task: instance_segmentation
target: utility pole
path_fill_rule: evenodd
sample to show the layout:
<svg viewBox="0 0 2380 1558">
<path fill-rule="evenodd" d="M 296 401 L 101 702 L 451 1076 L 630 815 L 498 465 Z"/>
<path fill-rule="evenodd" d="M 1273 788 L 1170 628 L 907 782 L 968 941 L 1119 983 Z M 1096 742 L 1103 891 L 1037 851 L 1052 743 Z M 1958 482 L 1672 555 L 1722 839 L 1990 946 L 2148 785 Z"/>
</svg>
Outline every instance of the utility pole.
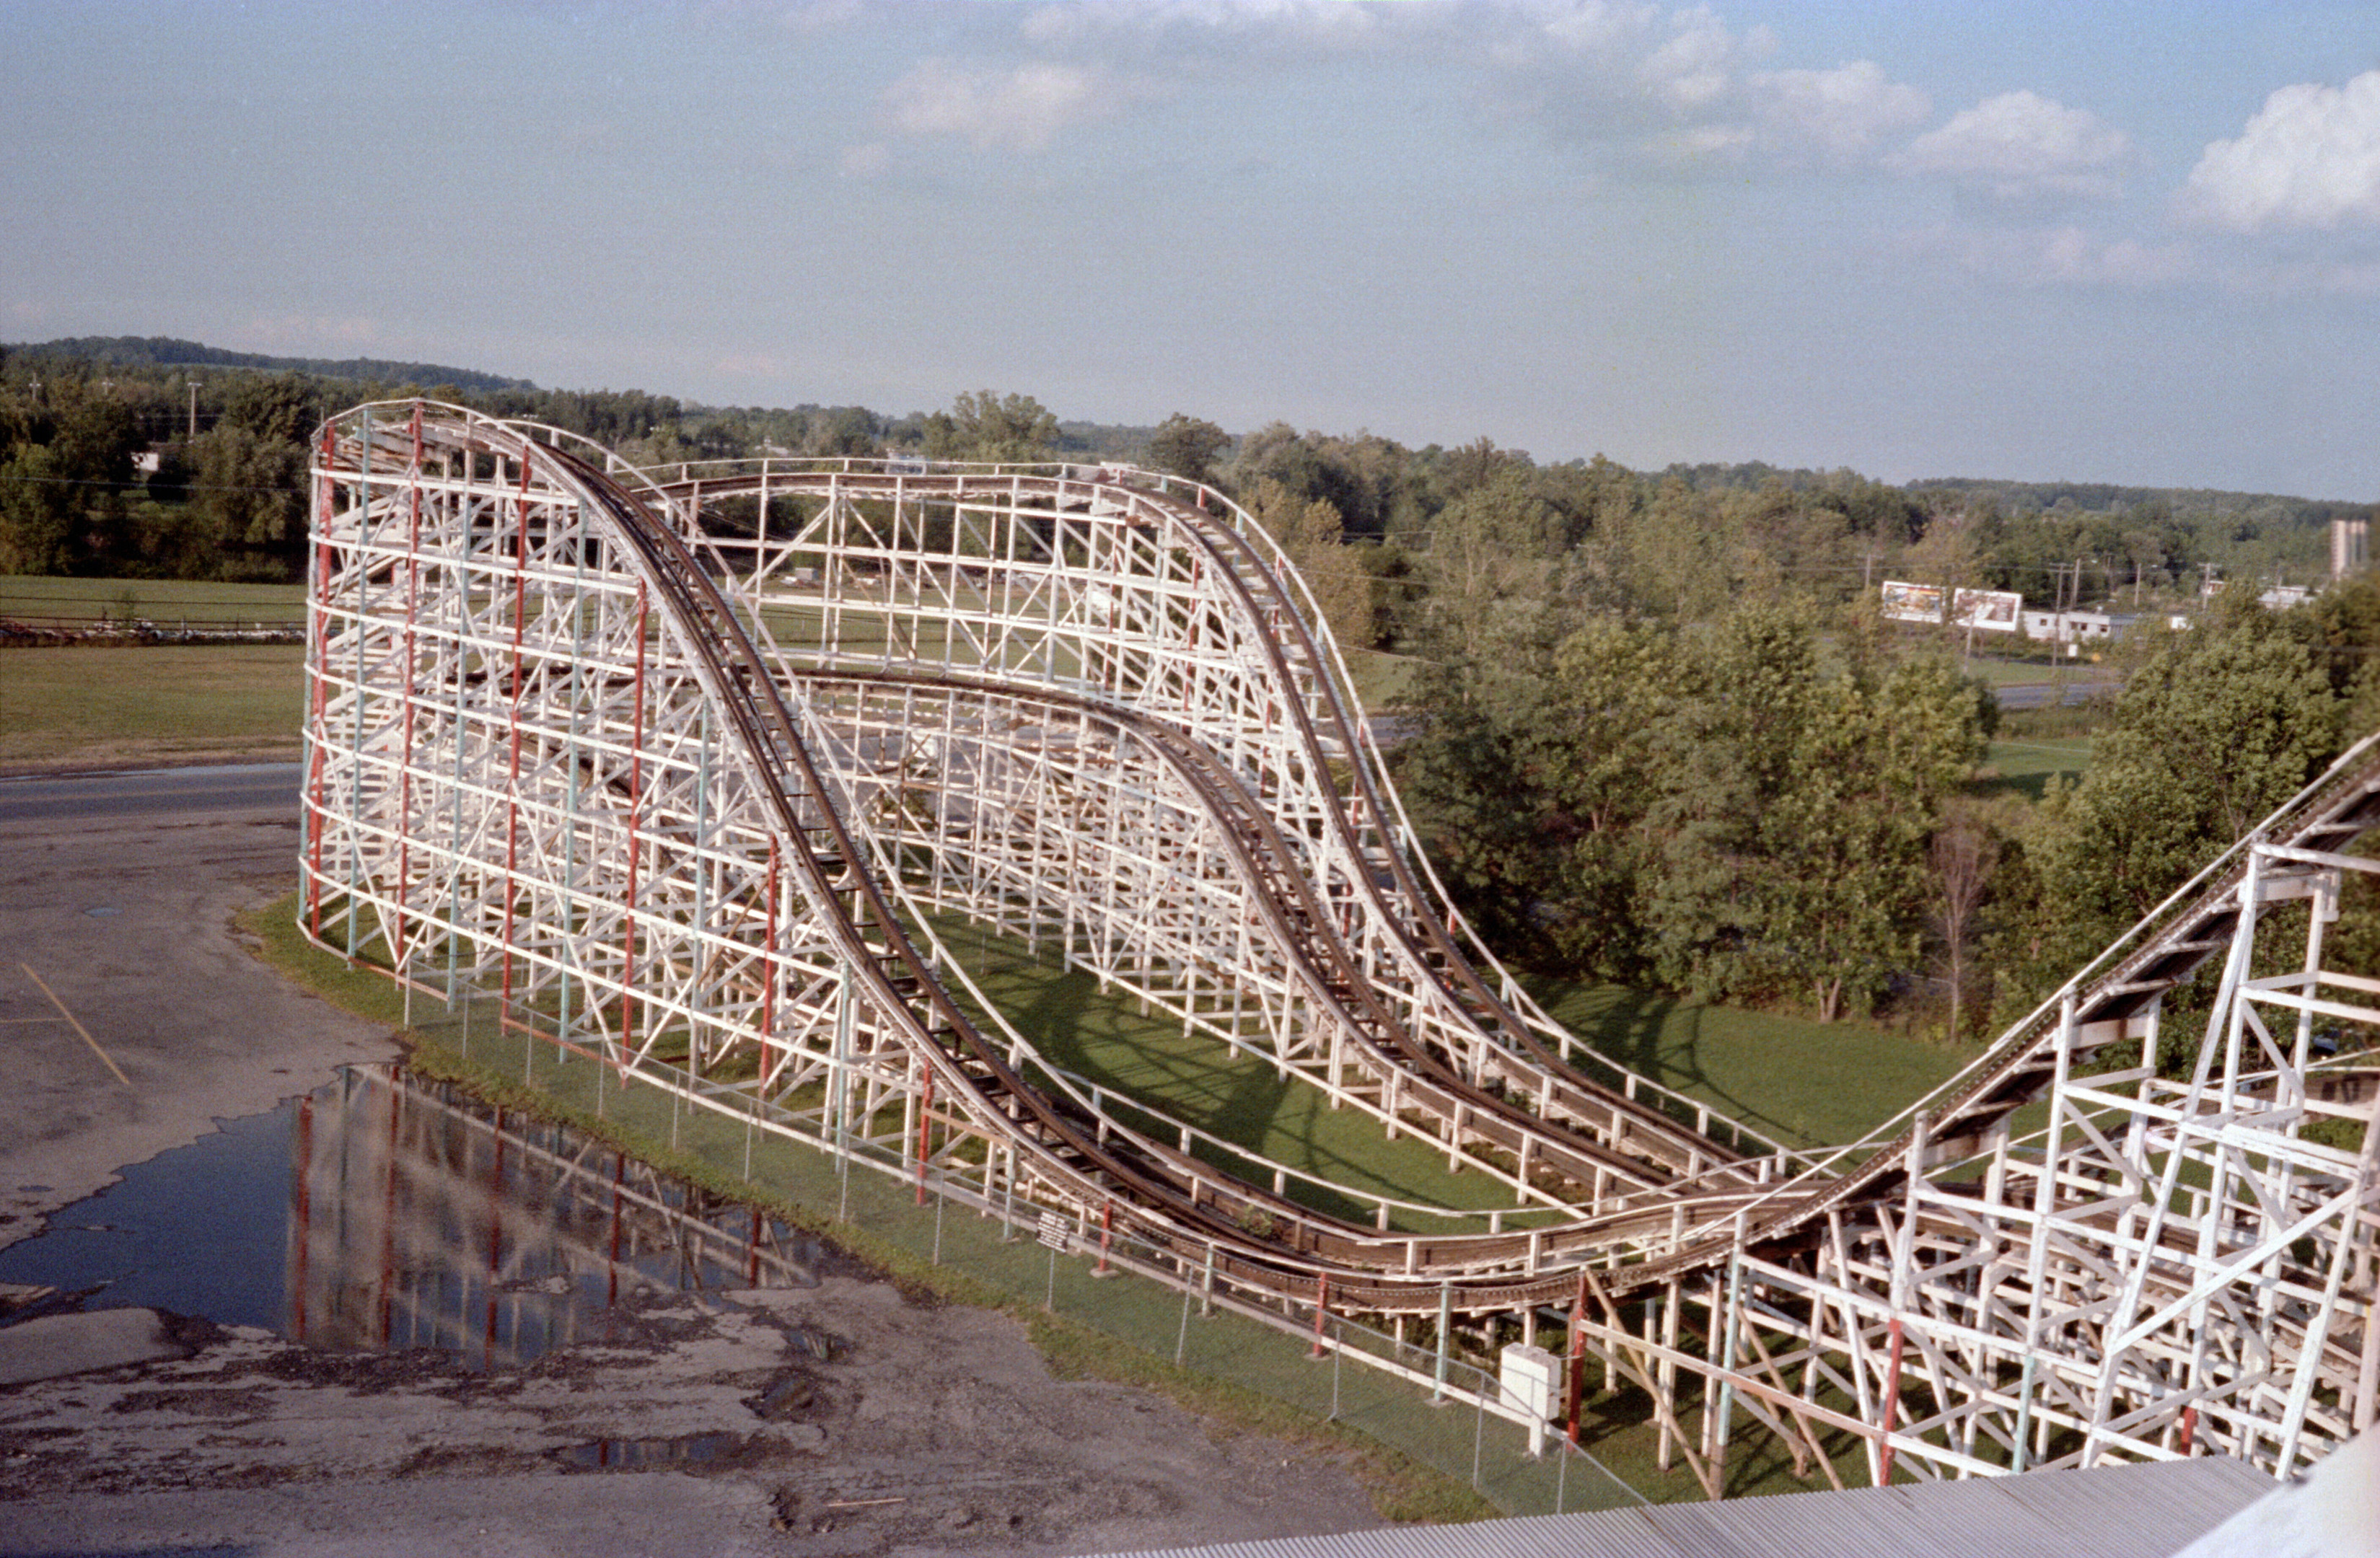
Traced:
<svg viewBox="0 0 2380 1558">
<path fill-rule="evenodd" d="M 200 382 L 196 380 L 188 382 L 188 438 L 194 441 L 198 435 L 197 419 L 197 399 Z"/>
</svg>

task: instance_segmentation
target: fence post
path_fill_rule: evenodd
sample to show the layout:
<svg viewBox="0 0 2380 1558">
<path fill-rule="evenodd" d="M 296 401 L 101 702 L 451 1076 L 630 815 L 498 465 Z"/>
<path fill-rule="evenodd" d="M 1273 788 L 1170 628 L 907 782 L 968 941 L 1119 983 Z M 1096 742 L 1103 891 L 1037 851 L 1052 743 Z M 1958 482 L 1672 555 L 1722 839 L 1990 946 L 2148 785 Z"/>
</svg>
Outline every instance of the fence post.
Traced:
<svg viewBox="0 0 2380 1558">
<path fill-rule="evenodd" d="M 1183 1274 L 1183 1300 L 1177 1335 L 1177 1345 L 1174 1361 L 1177 1368 L 1183 1367 L 1186 1355 L 1186 1338 L 1193 1289 L 1186 1269 Z"/>
<path fill-rule="evenodd" d="M 1475 1492 L 1484 1492 L 1481 1481 L 1481 1460 L 1484 1443 L 1484 1421 L 1488 1378 L 1483 1371 L 1474 1371 L 1478 1376 L 1476 1390 L 1476 1411 L 1475 1420 L 1475 1453 L 1472 1484 Z"/>
<path fill-rule="evenodd" d="M 1451 1282 L 1441 1282 L 1434 1388 L 1431 1402 L 1433 1406 L 1444 1404 L 1450 1360 L 1451 1335 Z"/>
</svg>

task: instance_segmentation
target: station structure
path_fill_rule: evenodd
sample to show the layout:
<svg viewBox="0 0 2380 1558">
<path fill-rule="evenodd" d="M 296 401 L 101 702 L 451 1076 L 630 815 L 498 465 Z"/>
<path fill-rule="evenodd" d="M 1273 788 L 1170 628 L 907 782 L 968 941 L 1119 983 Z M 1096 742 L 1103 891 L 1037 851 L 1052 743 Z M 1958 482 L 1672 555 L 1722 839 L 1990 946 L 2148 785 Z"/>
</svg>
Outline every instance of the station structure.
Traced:
<svg viewBox="0 0 2380 1558">
<path fill-rule="evenodd" d="M 1939 1089 L 1858 1143 L 1797 1152 L 1596 1053 L 1548 1018 L 1476 939 L 1430 873 L 1322 616 L 1294 569 L 1250 516 L 1214 489 L 1129 467 L 776 458 L 638 470 L 575 435 L 425 402 L 363 405 L 325 424 L 314 453 L 300 923 L 313 941 L 427 991 L 492 997 L 511 1022 L 628 1079 L 891 1173 L 926 1175 L 1137 1250 L 1144 1274 L 1293 1322 L 1362 1315 L 1447 1350 L 1512 1336 L 1549 1340 L 1567 1364 L 1552 1414 L 1576 1420 L 1583 1381 L 1641 1388 L 1673 1454 L 1718 1495 L 1731 1439 L 1760 1432 L 1833 1479 L 1825 1436 L 1854 1435 L 1876 1482 L 2221 1454 L 2286 1477 L 2372 1422 L 2380 1388 L 2380 1175 L 2373 1120 L 2380 979 L 2331 966 L 2325 936 L 2380 810 L 2380 744 L 2362 742 Z M 1274 1165 L 1068 1074 L 981 988 L 969 954 L 989 936 L 1087 972 L 1106 989 L 1503 1187 L 1492 1210 L 1415 1204 Z M 2196 982 L 2186 1033 L 2166 997 Z"/>
</svg>

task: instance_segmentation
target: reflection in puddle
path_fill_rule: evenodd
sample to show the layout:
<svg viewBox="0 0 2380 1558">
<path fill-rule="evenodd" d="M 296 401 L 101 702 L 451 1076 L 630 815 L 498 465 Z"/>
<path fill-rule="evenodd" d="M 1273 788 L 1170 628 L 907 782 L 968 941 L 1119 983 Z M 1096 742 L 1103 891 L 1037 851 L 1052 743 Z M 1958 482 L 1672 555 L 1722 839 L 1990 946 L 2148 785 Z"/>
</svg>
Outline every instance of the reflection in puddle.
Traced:
<svg viewBox="0 0 2380 1558">
<path fill-rule="evenodd" d="M 616 1307 L 636 1296 L 698 1289 L 815 1286 L 816 1242 L 746 1208 L 734 1207 L 567 1129 L 486 1105 L 388 1068 L 353 1068 L 315 1093 L 125 1170 L 122 1183 L 50 1216 L 45 1234 L 0 1251 L 0 1281 L 52 1286 L 94 1308 L 139 1305 L 270 1329 L 315 1347 L 375 1350 L 436 1348 L 481 1368 L 526 1362 L 558 1346 L 609 1339 L 625 1324 Z"/>
</svg>

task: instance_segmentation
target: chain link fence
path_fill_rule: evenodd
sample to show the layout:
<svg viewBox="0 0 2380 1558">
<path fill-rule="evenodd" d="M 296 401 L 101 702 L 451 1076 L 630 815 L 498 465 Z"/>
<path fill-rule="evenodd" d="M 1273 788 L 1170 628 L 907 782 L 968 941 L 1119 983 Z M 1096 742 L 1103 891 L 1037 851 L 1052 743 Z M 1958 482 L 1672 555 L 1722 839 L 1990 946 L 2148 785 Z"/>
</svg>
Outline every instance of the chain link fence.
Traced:
<svg viewBox="0 0 2380 1558">
<path fill-rule="evenodd" d="M 988 1190 L 981 1167 L 943 1158 L 920 1167 L 913 1154 L 821 1136 L 817 1121 L 757 1104 L 747 1095 L 648 1059 L 630 1071 L 555 1039 L 552 1018 L 483 996 L 449 1002 L 407 987 L 407 1027 L 472 1064 L 706 1169 L 860 1230 L 903 1251 L 1183 1368 L 1351 1428 L 1469 1485 L 1507 1514 L 1570 1513 L 1651 1502 L 1593 1455 L 1540 1423 L 1541 1452 L 1531 1454 L 1531 1416 L 1493 1373 L 1436 1344 L 1421 1346 L 1325 1308 L 1318 1329 L 1313 1306 L 1273 1306 L 1225 1289 L 1199 1261 L 1102 1228 L 1096 1214 L 1061 1212 Z"/>
</svg>

